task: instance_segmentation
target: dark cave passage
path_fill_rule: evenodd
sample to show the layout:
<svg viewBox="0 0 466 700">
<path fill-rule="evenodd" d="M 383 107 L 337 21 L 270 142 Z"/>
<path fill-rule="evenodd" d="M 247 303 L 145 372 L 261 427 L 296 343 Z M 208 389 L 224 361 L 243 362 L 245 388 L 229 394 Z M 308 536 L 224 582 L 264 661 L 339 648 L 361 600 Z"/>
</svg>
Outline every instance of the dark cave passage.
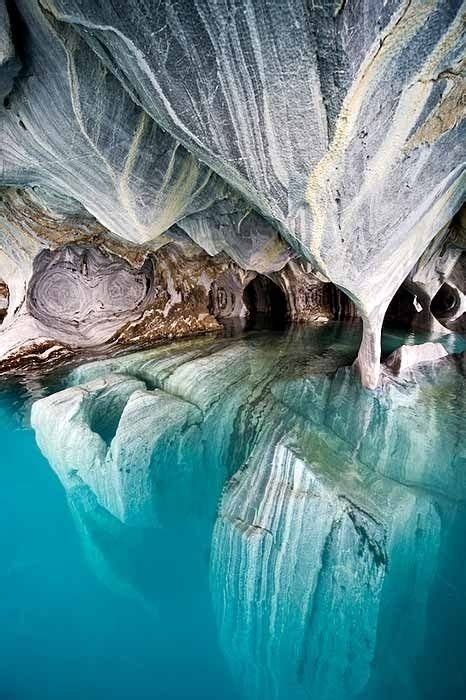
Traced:
<svg viewBox="0 0 466 700">
<path fill-rule="evenodd" d="M 444 283 L 433 298 L 431 304 L 430 309 L 433 315 L 441 322 L 447 320 L 455 315 L 460 306 L 461 302 L 458 290 L 446 283 Z"/>
<path fill-rule="evenodd" d="M 387 309 L 384 320 L 384 326 L 400 326 L 406 328 L 411 328 L 414 320 L 417 314 L 416 308 L 414 304 L 415 300 L 414 294 L 402 285 L 396 292 L 391 301 Z"/>
<path fill-rule="evenodd" d="M 347 321 L 357 319 L 359 316 L 358 311 L 353 301 L 340 289 L 332 283 L 328 283 L 324 285 L 324 291 L 322 301 L 323 307 L 328 309 L 335 320 L 343 320 Z"/>
<path fill-rule="evenodd" d="M 444 283 L 429 303 L 429 297 L 420 290 L 418 296 L 402 285 L 397 291 L 389 305 L 384 320 L 384 328 L 402 327 L 408 329 L 415 329 L 429 332 L 436 331 L 442 326 L 448 329 L 457 317 L 461 315 L 462 300 L 461 293 L 454 284 Z"/>
<path fill-rule="evenodd" d="M 248 312 L 246 329 L 267 328 L 280 329 L 286 326 L 289 321 L 289 310 L 285 294 L 279 286 L 263 275 L 257 275 L 245 288 L 243 292 L 243 300 Z"/>
</svg>

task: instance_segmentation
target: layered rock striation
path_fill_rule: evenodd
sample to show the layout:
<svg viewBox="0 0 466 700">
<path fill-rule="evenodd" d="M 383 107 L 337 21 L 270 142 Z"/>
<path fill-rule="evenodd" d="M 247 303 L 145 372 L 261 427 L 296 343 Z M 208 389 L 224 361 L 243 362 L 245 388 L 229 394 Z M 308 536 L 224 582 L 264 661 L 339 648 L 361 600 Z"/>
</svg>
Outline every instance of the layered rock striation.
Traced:
<svg viewBox="0 0 466 700">
<path fill-rule="evenodd" d="M 464 535 L 466 486 L 461 435 L 466 396 L 461 357 L 440 359 L 433 374 L 420 364 L 406 378 L 385 383 L 376 392 L 364 389 L 345 365 L 357 346 L 358 334 L 347 328 L 298 326 L 285 333 L 219 339 L 197 338 L 80 366 L 67 377 L 67 388 L 34 402 L 31 418 L 37 442 L 66 490 L 81 540 L 96 574 L 117 592 L 136 597 L 148 610 L 171 598 L 158 595 L 161 585 L 189 590 L 175 606 L 193 607 L 193 596 L 210 581 L 211 604 L 202 608 L 204 626 L 213 614 L 221 648 L 235 685 L 256 700 L 285 697 L 300 700 L 314 693 L 323 698 L 417 696 L 418 681 L 410 671 L 419 660 L 438 653 L 431 607 L 464 577 L 462 570 L 451 570 L 449 542 Z M 423 679 L 422 687 L 432 691 L 431 679 Z M 434 687 L 445 688 L 443 675 Z"/>
<path fill-rule="evenodd" d="M 81 0 L 16 0 L 1 11 L 0 85 L 2 90 L 0 185 L 25 191 L 34 188 L 43 210 L 55 212 L 74 206 L 76 228 L 100 229 L 105 244 L 149 252 L 170 244 L 171 237 L 181 232 L 209 256 L 224 255 L 245 273 L 280 274 L 293 259 L 311 289 L 330 281 L 354 303 L 365 327 L 357 362 L 364 385 L 374 388 L 380 379 L 380 329 L 391 300 L 404 281 L 411 290 L 418 325 L 460 330 L 464 324 L 463 241 L 452 238 L 451 223 L 464 201 L 464 3 L 415 0 L 305 3 L 300 0 L 220 3 L 89 2 Z M 0 278 L 10 291 L 7 321 L 27 296 L 35 258 L 50 243 L 17 242 L 2 222 L 0 233 Z M 108 280 L 115 273 L 114 289 L 128 289 L 128 322 L 142 303 L 135 280 L 143 267 L 125 268 L 108 256 Z M 47 330 L 30 332 L 36 345 L 57 334 L 51 316 L 43 313 L 50 302 L 37 300 L 28 305 L 35 321 L 47 321 Z M 79 305 L 94 310 L 88 287 L 79 284 Z M 312 321 L 326 310 L 311 309 L 301 315 Z M 111 326 L 118 303 L 103 310 Z M 35 278 L 32 287 L 43 292 L 50 287 Z M 435 322 L 429 311 L 440 291 Z M 30 225 L 19 216 L 19 228 Z M 84 345 L 87 320 L 81 328 Z"/>
</svg>

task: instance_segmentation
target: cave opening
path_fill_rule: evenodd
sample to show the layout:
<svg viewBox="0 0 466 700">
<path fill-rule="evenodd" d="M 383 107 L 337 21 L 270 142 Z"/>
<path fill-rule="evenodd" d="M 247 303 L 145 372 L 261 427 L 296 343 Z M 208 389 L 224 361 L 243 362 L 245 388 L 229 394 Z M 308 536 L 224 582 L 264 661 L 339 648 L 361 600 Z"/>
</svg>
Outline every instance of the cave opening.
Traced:
<svg viewBox="0 0 466 700">
<path fill-rule="evenodd" d="M 243 292 L 243 301 L 247 310 L 247 322 L 246 327 L 248 330 L 261 328 L 282 329 L 289 323 L 289 310 L 287 300 L 285 294 L 281 288 L 266 276 L 261 275 L 257 275 L 245 288 Z"/>
<path fill-rule="evenodd" d="M 351 321 L 360 318 L 355 304 L 344 292 L 331 282 L 330 282 L 323 285 L 322 304 L 323 308 L 329 312 L 334 320 L 338 320 Z"/>
<path fill-rule="evenodd" d="M 433 315 L 441 322 L 447 320 L 455 315 L 460 305 L 461 301 L 458 292 L 458 290 L 446 283 L 444 283 L 433 298 L 431 304 L 430 309 Z"/>
<path fill-rule="evenodd" d="M 396 292 L 391 301 L 387 309 L 384 320 L 384 326 L 395 327 L 411 328 L 417 313 L 414 294 L 402 285 Z"/>
</svg>

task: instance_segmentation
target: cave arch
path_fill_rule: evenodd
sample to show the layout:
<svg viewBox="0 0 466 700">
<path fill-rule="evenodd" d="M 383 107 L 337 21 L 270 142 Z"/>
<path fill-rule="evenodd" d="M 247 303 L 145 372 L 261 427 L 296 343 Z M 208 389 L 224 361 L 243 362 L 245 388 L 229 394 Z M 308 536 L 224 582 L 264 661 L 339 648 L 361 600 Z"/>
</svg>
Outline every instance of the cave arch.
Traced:
<svg viewBox="0 0 466 700">
<path fill-rule="evenodd" d="M 388 306 L 384 319 L 384 326 L 396 327 L 411 328 L 416 318 L 418 312 L 415 305 L 415 296 L 412 291 L 408 289 L 402 284 L 395 293 Z"/>
<path fill-rule="evenodd" d="M 243 302 L 247 310 L 247 329 L 263 327 L 277 329 L 283 328 L 289 322 L 290 316 L 290 312 L 288 302 L 284 291 L 274 282 L 269 278 L 263 275 L 257 275 L 245 287 L 243 293 Z"/>
<path fill-rule="evenodd" d="M 327 309 L 333 320 L 338 320 L 351 321 L 359 318 L 359 316 L 357 308 L 353 301 L 344 292 L 331 282 L 323 284 L 322 302 L 321 303 L 323 308 Z"/>
<path fill-rule="evenodd" d="M 430 307 L 432 313 L 441 323 L 455 317 L 461 305 L 461 300 L 459 292 L 455 287 L 445 282 L 440 288 L 433 298 Z"/>
</svg>

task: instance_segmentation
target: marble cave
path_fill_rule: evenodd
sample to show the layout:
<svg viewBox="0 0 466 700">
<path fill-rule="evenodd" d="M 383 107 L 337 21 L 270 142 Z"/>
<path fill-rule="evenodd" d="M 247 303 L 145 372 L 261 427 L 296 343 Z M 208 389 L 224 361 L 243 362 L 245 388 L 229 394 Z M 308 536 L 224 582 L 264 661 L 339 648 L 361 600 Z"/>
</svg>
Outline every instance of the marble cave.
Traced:
<svg viewBox="0 0 466 700">
<path fill-rule="evenodd" d="M 443 700 L 466 697 L 466 424 L 466 2 L 462 0 L 0 0 L 0 552 L 1 699 L 31 700 Z"/>
</svg>

